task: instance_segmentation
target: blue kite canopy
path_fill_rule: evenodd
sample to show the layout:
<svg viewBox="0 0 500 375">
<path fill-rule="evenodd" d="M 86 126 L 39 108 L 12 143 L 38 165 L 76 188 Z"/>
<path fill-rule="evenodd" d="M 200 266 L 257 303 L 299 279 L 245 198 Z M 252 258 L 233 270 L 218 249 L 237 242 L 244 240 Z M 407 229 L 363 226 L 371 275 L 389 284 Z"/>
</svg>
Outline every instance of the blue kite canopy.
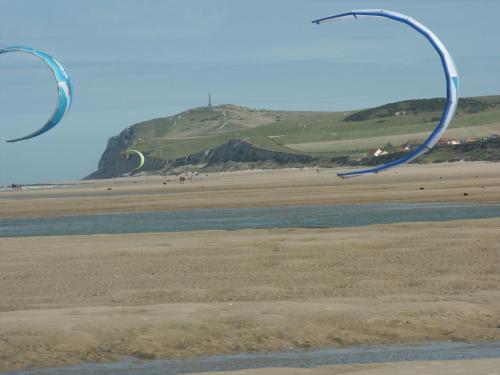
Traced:
<svg viewBox="0 0 500 375">
<path fill-rule="evenodd" d="M 325 22 L 332 21 L 346 17 L 353 17 L 356 19 L 363 17 L 382 17 L 403 23 L 413 28 L 425 37 L 432 45 L 439 55 L 445 72 L 447 92 L 447 99 L 445 108 L 440 121 L 436 128 L 424 142 L 421 146 L 407 154 L 403 157 L 388 163 L 371 168 L 336 174 L 342 178 L 349 177 L 353 177 L 366 174 L 377 173 L 409 162 L 419 157 L 435 146 L 448 127 L 454 116 L 458 102 L 459 77 L 453 60 L 451 56 L 444 45 L 434 33 L 422 24 L 408 16 L 395 12 L 384 10 L 370 10 L 359 10 L 351 11 L 316 20 L 312 23 L 320 24 Z"/>
<path fill-rule="evenodd" d="M 8 142 L 15 142 L 32 138 L 41 135 L 54 127 L 59 123 L 70 108 L 73 94 L 73 89 L 71 80 L 64 68 L 55 58 L 41 51 L 28 47 L 14 46 L 0 49 L 0 54 L 12 52 L 23 52 L 32 54 L 44 61 L 50 68 L 57 82 L 58 92 L 58 103 L 55 111 L 46 124 L 36 131 L 26 136 L 6 141 Z"/>
</svg>

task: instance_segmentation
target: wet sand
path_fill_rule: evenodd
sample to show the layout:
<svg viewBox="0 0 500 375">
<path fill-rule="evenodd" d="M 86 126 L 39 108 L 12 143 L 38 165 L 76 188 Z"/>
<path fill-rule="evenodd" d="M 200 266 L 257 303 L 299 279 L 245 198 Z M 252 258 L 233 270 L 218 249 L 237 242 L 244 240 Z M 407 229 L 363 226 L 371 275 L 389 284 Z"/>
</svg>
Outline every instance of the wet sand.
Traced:
<svg viewBox="0 0 500 375">
<path fill-rule="evenodd" d="M 323 169 L 318 175 L 315 169 L 295 169 L 217 173 L 195 176 L 192 181 L 181 186 L 174 176 L 158 177 L 119 178 L 111 180 L 77 182 L 73 187 L 19 192 L 0 192 L 0 218 L 15 218 L 91 214 L 96 213 L 158 211 L 197 208 L 258 207 L 278 205 L 304 205 L 392 202 L 472 202 L 478 203 L 500 202 L 500 163 L 466 162 L 423 165 L 410 165 L 381 174 L 342 180 L 336 176 L 337 170 Z"/>
<path fill-rule="evenodd" d="M 397 224 L 337 229 L 296 229 L 254 230 L 26 238 L 3 238 L 0 249 L 0 371 L 30 367 L 50 367 L 93 361 L 112 361 L 130 355 L 145 359 L 301 348 L 454 340 L 479 341 L 500 339 L 500 218 L 454 222 Z"/>
<path fill-rule="evenodd" d="M 378 365 L 363 365 L 323 367 L 314 369 L 295 369 L 291 368 L 247 370 L 232 372 L 220 372 L 202 373 L 213 375 L 333 375 L 342 374 L 365 375 L 385 375 L 389 374 L 406 375 L 500 375 L 500 359 L 482 359 L 480 360 L 431 361 L 427 362 L 407 362 Z"/>
</svg>

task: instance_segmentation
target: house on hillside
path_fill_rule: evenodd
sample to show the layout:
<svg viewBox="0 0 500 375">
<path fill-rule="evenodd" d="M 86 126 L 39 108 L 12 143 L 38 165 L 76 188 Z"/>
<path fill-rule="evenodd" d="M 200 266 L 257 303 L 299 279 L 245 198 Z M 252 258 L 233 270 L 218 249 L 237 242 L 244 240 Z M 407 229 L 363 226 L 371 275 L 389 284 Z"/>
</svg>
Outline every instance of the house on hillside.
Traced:
<svg viewBox="0 0 500 375">
<path fill-rule="evenodd" d="M 442 138 L 438 141 L 438 145 L 458 145 L 462 144 L 462 142 L 461 140 L 446 138 Z"/>
<path fill-rule="evenodd" d="M 381 150 L 380 148 L 378 149 L 377 150 L 373 152 L 373 156 L 376 157 L 377 157 L 389 154 L 387 151 L 383 150 Z"/>
</svg>

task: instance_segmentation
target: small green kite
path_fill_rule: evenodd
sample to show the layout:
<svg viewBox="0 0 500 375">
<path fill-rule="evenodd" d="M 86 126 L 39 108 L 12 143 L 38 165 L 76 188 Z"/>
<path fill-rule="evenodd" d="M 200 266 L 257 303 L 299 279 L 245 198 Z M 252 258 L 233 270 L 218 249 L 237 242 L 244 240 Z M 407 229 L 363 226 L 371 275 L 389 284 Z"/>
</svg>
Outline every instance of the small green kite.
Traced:
<svg viewBox="0 0 500 375">
<path fill-rule="evenodd" d="M 126 155 L 127 153 L 127 160 L 130 156 L 130 155 L 135 153 L 136 154 L 139 156 L 140 160 L 139 165 L 132 169 L 132 171 L 134 171 L 138 170 L 144 165 L 145 159 L 145 158 L 143 154 L 139 151 L 138 150 L 130 149 L 125 152 Z"/>
</svg>

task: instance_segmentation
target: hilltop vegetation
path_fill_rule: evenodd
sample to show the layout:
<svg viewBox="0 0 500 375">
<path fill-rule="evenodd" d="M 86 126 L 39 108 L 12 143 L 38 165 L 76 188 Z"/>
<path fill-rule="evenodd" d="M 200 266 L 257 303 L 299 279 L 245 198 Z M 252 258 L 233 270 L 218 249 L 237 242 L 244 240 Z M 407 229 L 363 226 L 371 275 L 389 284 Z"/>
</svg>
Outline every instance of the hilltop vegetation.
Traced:
<svg viewBox="0 0 500 375">
<path fill-rule="evenodd" d="M 164 139 L 195 137 L 220 134 L 241 130 L 250 129 L 275 122 L 281 119 L 279 113 L 265 110 L 257 110 L 240 106 L 232 105 L 223 105 L 216 107 L 202 107 L 189 110 L 171 117 L 156 119 L 144 122 L 136 125 L 137 136 L 145 138 Z"/>
<path fill-rule="evenodd" d="M 446 99 L 442 98 L 430 99 L 411 100 L 388 104 L 378 107 L 356 112 L 346 117 L 344 120 L 349 122 L 358 121 L 365 121 L 371 119 L 377 119 L 406 114 L 435 113 L 442 111 L 446 103 Z M 490 98 L 491 100 L 468 98 L 460 98 L 457 110 L 457 114 L 464 113 L 478 113 L 496 106 L 500 103 L 497 98 Z"/>
<path fill-rule="evenodd" d="M 233 140 L 241 140 L 240 145 L 249 145 L 255 150 L 268 151 L 291 155 L 303 155 L 318 160 L 363 160 L 371 149 L 381 148 L 389 142 L 397 146 L 410 141 L 418 144 L 436 127 L 446 100 L 439 98 L 434 99 L 408 100 L 359 111 L 342 112 L 275 111 L 254 109 L 233 105 L 195 108 L 173 116 L 145 121 L 128 128 L 118 136 L 111 139 L 99 165 L 101 175 L 114 176 L 130 171 L 129 161 L 122 160 L 123 151 L 132 146 L 144 152 L 148 158 L 144 170 L 168 170 L 180 164 L 191 156 L 219 148 Z M 460 98 L 457 114 L 446 135 L 455 138 L 479 138 L 500 133 L 500 96 Z"/>
</svg>

